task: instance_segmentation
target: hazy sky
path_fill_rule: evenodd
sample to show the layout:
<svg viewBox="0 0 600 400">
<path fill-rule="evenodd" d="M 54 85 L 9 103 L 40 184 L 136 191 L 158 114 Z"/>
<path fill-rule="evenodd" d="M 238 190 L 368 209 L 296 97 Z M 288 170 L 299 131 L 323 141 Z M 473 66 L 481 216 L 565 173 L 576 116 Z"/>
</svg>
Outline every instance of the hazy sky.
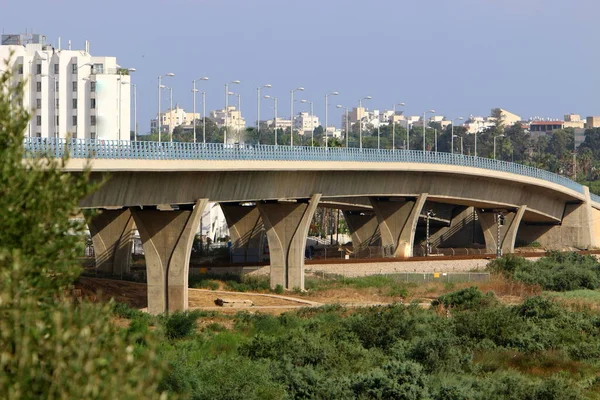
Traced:
<svg viewBox="0 0 600 400">
<path fill-rule="evenodd" d="M 360 98 L 369 95 L 374 98 L 364 104 L 371 109 L 391 109 L 394 103 L 406 102 L 406 114 L 415 115 L 432 108 L 449 118 L 472 115 L 488 115 L 491 108 L 500 106 L 526 118 L 533 116 L 562 118 L 563 114 L 573 112 L 583 116 L 600 114 L 599 42 L 600 38 L 600 0 L 175 0 L 156 0 L 134 1 L 30 0 L 25 3 L 14 0 L 0 0 L 0 7 L 4 33 L 19 33 L 29 29 L 46 35 L 55 47 L 60 36 L 64 47 L 70 38 L 74 48 L 83 48 L 85 39 L 90 41 L 92 55 L 116 56 L 120 66 L 137 68 L 133 80 L 138 86 L 138 119 L 141 133 L 149 130 L 149 121 L 157 112 L 157 76 L 172 71 L 177 75 L 163 82 L 174 87 L 174 101 L 192 111 L 191 80 L 208 75 L 209 82 L 199 82 L 198 89 L 207 91 L 207 110 L 224 107 L 224 83 L 241 79 L 241 84 L 230 89 L 242 94 L 242 112 L 250 125 L 256 118 L 256 87 L 269 83 L 274 88 L 263 92 L 279 98 L 279 116 L 288 116 L 290 89 L 304 85 L 305 93 L 296 93 L 296 98 L 315 101 L 315 114 L 324 119 L 324 94 L 337 90 L 340 95 L 330 100 L 329 122 L 339 125 L 341 112 L 334 105 L 356 106 Z M 264 120 L 272 115 L 272 101 L 263 100 L 261 114 Z M 168 106 L 168 92 L 164 92 L 163 105 Z M 307 107 L 297 102 L 295 112 Z"/>
</svg>

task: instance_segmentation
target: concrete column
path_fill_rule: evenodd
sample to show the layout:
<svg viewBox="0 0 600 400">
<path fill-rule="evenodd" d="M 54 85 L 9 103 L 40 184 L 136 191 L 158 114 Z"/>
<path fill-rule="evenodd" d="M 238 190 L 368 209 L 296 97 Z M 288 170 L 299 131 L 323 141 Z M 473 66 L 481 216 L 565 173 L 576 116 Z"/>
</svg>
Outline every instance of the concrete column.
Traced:
<svg viewBox="0 0 600 400">
<path fill-rule="evenodd" d="M 194 206 L 182 206 L 176 211 L 160 211 L 155 208 L 132 209 L 132 214 L 140 235 L 145 254 L 147 273 L 148 303 L 148 313 L 157 314 L 173 311 L 182 311 L 188 309 L 188 283 L 190 255 L 194 237 L 199 225 L 200 219 L 209 199 L 199 199 Z"/>
<path fill-rule="evenodd" d="M 441 228 L 434 233 L 430 235 L 430 241 L 432 248 L 461 247 L 472 247 L 475 239 L 480 237 L 482 233 L 479 222 L 474 219 L 475 212 L 474 207 L 456 206 L 450 219 L 450 224 Z"/>
<path fill-rule="evenodd" d="M 380 246 L 381 243 L 377 218 L 374 212 L 368 212 L 344 210 L 343 214 L 349 230 L 352 236 L 352 244 L 355 249 L 371 246 Z"/>
<path fill-rule="evenodd" d="M 525 204 L 513 212 L 504 212 L 505 219 L 504 224 L 500 228 L 500 243 L 503 254 L 514 253 L 515 244 L 517 235 L 521 221 L 527 207 Z M 478 216 L 484 236 L 486 245 L 486 253 L 495 254 L 497 250 L 498 231 L 497 222 L 497 213 L 493 211 L 483 212 L 479 209 L 477 209 Z"/>
<path fill-rule="evenodd" d="M 98 214 L 89 221 L 88 226 L 91 236 L 93 244 L 96 263 L 96 268 L 101 272 L 114 275 L 119 276 L 130 271 L 131 255 L 133 240 L 134 221 L 129 209 L 120 209 L 118 210 L 100 210 Z"/>
<path fill-rule="evenodd" d="M 573 248 L 582 249 L 600 248 L 600 228 L 594 227 L 600 219 L 600 212 L 591 206 L 591 201 L 588 187 L 584 187 L 586 199 L 583 203 L 566 203 L 561 223 L 556 225 L 525 224 L 521 227 L 518 238 L 520 242 L 527 244 L 537 242 L 547 249 L 558 250 Z"/>
<path fill-rule="evenodd" d="M 395 257 L 412 257 L 413 251 L 415 232 L 419 216 L 429 194 L 425 193 L 420 195 L 415 199 L 405 199 L 400 201 L 379 199 L 372 197 L 370 200 L 377 217 L 381 236 L 382 246 L 389 246 L 393 248 Z"/>
<path fill-rule="evenodd" d="M 264 225 L 261 218 L 259 210 L 256 206 L 242 206 L 238 203 L 219 203 L 223 212 L 229 228 L 230 237 L 232 245 L 231 249 L 233 262 L 259 262 L 262 258 L 264 247 Z"/>
<path fill-rule="evenodd" d="M 304 289 L 304 262 L 306 242 L 309 228 L 320 199 L 321 194 L 315 194 L 307 201 L 270 203 L 259 203 L 258 208 L 265 226 L 270 253 L 270 283 L 272 288 L 280 285 L 289 290 L 296 288 Z"/>
</svg>

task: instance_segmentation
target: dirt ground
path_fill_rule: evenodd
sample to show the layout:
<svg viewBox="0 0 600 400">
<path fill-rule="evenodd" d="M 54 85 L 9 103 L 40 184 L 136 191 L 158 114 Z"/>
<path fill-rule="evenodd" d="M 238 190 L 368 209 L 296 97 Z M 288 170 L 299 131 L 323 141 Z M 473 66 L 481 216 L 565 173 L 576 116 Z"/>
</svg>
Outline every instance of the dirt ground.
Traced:
<svg viewBox="0 0 600 400">
<path fill-rule="evenodd" d="M 488 282 L 478 283 L 462 283 L 449 286 L 439 283 L 428 283 L 414 286 L 409 289 L 409 295 L 405 298 L 397 296 L 390 296 L 385 293 L 385 289 L 369 288 L 362 289 L 346 288 L 337 288 L 303 294 L 293 293 L 287 293 L 283 295 L 252 293 L 231 292 L 219 290 L 215 291 L 202 289 L 189 289 L 189 308 L 216 311 L 227 314 L 234 314 L 240 311 L 261 312 L 272 314 L 278 314 L 303 307 L 320 306 L 326 304 L 338 304 L 350 307 L 387 304 L 395 302 L 402 302 L 407 303 L 415 301 L 421 304 L 427 304 L 442 294 L 471 286 L 478 286 L 482 292 L 492 292 L 502 301 L 509 304 L 514 304 L 521 301 L 526 297 L 541 293 L 539 288 L 496 278 Z M 145 284 L 98 278 L 80 278 L 75 288 L 80 290 L 82 296 L 91 301 L 107 301 L 112 297 L 118 302 L 126 303 L 135 308 L 142 309 L 147 308 L 147 293 Z M 250 300 L 253 305 L 230 307 L 219 307 L 214 302 L 219 298 L 235 301 Z"/>
</svg>

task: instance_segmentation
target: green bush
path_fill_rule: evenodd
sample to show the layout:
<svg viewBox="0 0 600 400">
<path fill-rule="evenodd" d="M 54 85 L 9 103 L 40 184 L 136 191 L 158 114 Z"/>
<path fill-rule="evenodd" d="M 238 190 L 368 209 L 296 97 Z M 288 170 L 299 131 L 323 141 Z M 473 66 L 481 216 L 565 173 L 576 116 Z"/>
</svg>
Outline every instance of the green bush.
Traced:
<svg viewBox="0 0 600 400">
<path fill-rule="evenodd" d="M 196 322 L 200 315 L 198 312 L 192 311 L 188 312 L 177 312 L 167 315 L 161 316 L 161 321 L 166 337 L 172 340 L 184 338 L 190 336 L 195 330 L 196 326 Z"/>
<path fill-rule="evenodd" d="M 432 306 L 442 305 L 447 308 L 450 307 L 461 310 L 466 309 L 472 309 L 497 303 L 493 293 L 482 294 L 477 287 L 474 286 L 441 296 L 432 302 Z"/>
</svg>

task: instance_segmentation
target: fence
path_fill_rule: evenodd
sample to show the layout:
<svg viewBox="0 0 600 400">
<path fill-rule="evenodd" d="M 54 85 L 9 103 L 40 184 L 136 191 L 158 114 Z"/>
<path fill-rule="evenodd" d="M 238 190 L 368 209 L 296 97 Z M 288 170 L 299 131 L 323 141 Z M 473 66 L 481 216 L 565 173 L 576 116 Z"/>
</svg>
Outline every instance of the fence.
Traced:
<svg viewBox="0 0 600 400">
<path fill-rule="evenodd" d="M 360 270 L 348 268 L 335 273 L 327 272 L 323 270 L 316 271 L 306 267 L 306 272 L 312 273 L 317 277 L 324 279 L 351 278 L 357 278 L 369 276 L 385 276 L 399 283 L 417 283 L 440 282 L 452 283 L 469 282 L 490 282 L 490 273 L 486 272 L 391 272 L 374 269 L 368 270 L 361 268 Z"/>
<path fill-rule="evenodd" d="M 252 145 L 208 143 L 158 142 L 76 139 L 26 138 L 24 143 L 27 156 L 45 154 L 61 157 L 68 152 L 72 158 L 164 160 L 242 160 L 325 161 L 380 162 L 396 162 L 437 164 L 472 167 L 511 173 L 552 182 L 581 193 L 585 192 L 583 186 L 566 177 L 547 171 L 519 164 L 493 159 L 440 152 L 408 150 L 308 147 L 302 146 Z"/>
</svg>

